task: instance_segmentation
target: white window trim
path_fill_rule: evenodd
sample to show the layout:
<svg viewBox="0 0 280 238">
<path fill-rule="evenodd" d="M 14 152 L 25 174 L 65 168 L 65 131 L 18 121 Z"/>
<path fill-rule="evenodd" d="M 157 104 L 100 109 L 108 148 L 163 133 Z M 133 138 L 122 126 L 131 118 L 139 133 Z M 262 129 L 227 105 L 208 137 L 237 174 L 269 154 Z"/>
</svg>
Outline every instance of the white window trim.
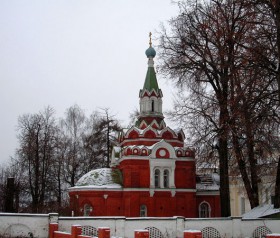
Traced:
<svg viewBox="0 0 280 238">
<path fill-rule="evenodd" d="M 163 177 L 162 175 L 163 179 L 163 187 L 165 188 L 169 188 L 170 186 L 170 181 L 169 183 L 170 179 L 170 170 L 165 168 L 163 171 Z M 165 173 L 167 170 L 167 186 L 165 186 Z"/>
<path fill-rule="evenodd" d="M 84 203 L 83 212 L 84 217 L 85 216 L 89 216 L 93 209 L 91 205 L 87 203 L 85 205 Z"/>
<path fill-rule="evenodd" d="M 154 181 L 154 187 L 156 188 L 160 188 L 161 186 L 161 170 L 159 168 L 155 168 L 154 173 L 153 171 Z M 157 175 L 158 177 L 158 182 L 157 180 L 158 185 L 156 185 L 156 170 L 157 171 L 160 173 Z"/>
<path fill-rule="evenodd" d="M 169 167 L 161 167 L 157 166 L 152 168 L 154 169 L 151 172 L 151 180 L 150 187 L 153 188 L 175 188 L 174 179 L 174 174 L 175 168 L 173 169 Z M 156 187 L 155 184 L 155 171 L 158 170 L 159 170 L 160 174 L 159 181 L 160 182 L 159 187 Z M 168 172 L 168 187 L 164 187 L 164 171 L 167 170 Z"/>
<path fill-rule="evenodd" d="M 145 204 L 141 204 L 143 205 L 140 205 L 140 212 L 139 216 L 142 217 L 147 217 L 147 206 Z M 142 211 L 144 214 L 144 216 L 142 216 Z"/>
<path fill-rule="evenodd" d="M 211 207 L 209 203 L 206 201 L 204 201 L 200 203 L 199 206 L 199 218 L 204 218 L 211 217 Z M 208 215 L 210 216 L 204 217 L 201 216 L 201 211 L 202 213 L 201 207 L 203 204 L 207 204 L 208 208 L 208 212 L 209 214 Z"/>
</svg>

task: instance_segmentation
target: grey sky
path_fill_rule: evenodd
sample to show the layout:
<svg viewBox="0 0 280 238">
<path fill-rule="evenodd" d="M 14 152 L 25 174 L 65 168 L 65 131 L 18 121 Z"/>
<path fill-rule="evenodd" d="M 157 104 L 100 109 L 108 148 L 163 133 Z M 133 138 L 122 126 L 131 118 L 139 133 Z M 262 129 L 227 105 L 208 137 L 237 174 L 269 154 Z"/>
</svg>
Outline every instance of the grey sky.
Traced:
<svg viewBox="0 0 280 238">
<path fill-rule="evenodd" d="M 157 31 L 161 22 L 165 22 L 177 13 L 178 8 L 168 0 L 0 0 L 0 101 L 1 111 L 0 134 L 0 163 L 8 160 L 9 156 L 13 156 L 17 145 L 16 130 L 18 116 L 27 113 L 36 113 L 50 105 L 56 110 L 57 117 L 63 116 L 65 109 L 77 103 L 88 114 L 98 107 L 109 107 L 116 116 L 127 124 L 129 113 L 138 107 L 138 92 L 143 85 L 147 67 L 147 59 L 144 53 L 148 46 L 148 33 Z M 159 84 L 163 91 L 163 110 L 171 107 L 172 90 L 158 74 Z M 154 39 L 153 44 L 158 44 Z"/>
</svg>

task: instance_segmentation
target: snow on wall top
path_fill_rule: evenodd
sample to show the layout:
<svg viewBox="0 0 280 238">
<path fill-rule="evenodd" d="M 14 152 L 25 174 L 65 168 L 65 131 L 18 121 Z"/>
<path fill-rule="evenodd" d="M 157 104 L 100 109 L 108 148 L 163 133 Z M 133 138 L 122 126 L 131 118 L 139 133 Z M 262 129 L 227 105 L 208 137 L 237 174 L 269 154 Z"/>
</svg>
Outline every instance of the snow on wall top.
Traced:
<svg viewBox="0 0 280 238">
<path fill-rule="evenodd" d="M 99 169 L 96 169 L 91 171 L 84 175 L 77 181 L 76 186 L 98 186 L 102 187 L 107 186 L 122 187 L 120 186 L 121 180 L 121 176 L 118 170 L 114 170 L 110 168 L 103 168 Z"/>
</svg>

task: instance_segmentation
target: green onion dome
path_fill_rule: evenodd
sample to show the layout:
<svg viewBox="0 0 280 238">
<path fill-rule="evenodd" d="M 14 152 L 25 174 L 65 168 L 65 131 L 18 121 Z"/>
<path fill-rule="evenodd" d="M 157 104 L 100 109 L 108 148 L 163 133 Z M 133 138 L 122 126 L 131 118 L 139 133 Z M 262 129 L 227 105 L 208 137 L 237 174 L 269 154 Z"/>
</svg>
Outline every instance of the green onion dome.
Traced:
<svg viewBox="0 0 280 238">
<path fill-rule="evenodd" d="M 148 59 L 149 58 L 154 58 L 156 56 L 156 52 L 154 48 L 150 46 L 145 52 L 145 53 Z"/>
</svg>

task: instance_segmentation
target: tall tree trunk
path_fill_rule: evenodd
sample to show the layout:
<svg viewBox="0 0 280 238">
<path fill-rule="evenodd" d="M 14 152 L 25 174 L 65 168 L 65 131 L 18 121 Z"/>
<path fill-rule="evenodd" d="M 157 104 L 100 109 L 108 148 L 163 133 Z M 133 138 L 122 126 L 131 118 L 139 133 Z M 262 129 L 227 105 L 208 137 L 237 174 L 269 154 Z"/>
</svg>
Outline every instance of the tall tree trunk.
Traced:
<svg viewBox="0 0 280 238">
<path fill-rule="evenodd" d="M 278 162 L 277 171 L 275 185 L 275 193 L 274 208 L 280 208 L 280 155 L 278 158 Z"/>
<path fill-rule="evenodd" d="M 109 127 L 109 123 L 108 121 L 107 133 L 106 138 L 107 136 L 107 158 L 106 167 L 109 168 L 110 166 L 110 160 L 109 156 L 111 155 L 109 155 L 110 147 L 110 137 L 109 139 L 110 132 Z"/>
<path fill-rule="evenodd" d="M 58 160 L 58 183 L 57 185 L 58 187 L 57 202 L 59 207 L 61 207 L 62 203 L 61 205 L 62 199 L 62 192 L 61 185 L 62 187 L 61 182 L 62 184 L 61 179 L 61 165 L 60 158 L 58 158 L 59 162 Z"/>
<path fill-rule="evenodd" d="M 276 20 L 277 38 L 277 42 L 278 64 L 277 73 L 276 78 L 277 76 L 278 90 L 278 95 L 279 105 L 280 103 L 280 0 L 276 0 L 275 3 L 275 10 Z M 276 176 L 275 187 L 275 191 L 274 196 L 275 194 L 275 199 L 274 208 L 280 208 L 280 156 L 278 159 L 277 173 Z"/>
<path fill-rule="evenodd" d="M 218 152 L 219 154 L 220 174 L 220 196 L 221 212 L 221 216 L 223 217 L 227 217 L 231 215 L 230 202 L 229 183 L 228 164 L 228 157 L 227 144 L 227 140 L 221 137 L 219 141 L 219 148 Z"/>
<path fill-rule="evenodd" d="M 219 144 L 218 152 L 219 156 L 220 176 L 220 197 L 221 211 L 221 215 L 222 217 L 226 217 L 231 216 L 230 200 L 229 183 L 228 162 L 228 128 L 227 124 L 229 116 L 228 115 L 228 111 L 226 102 L 221 104 L 220 119 L 219 117 L 220 123 Z"/>
<path fill-rule="evenodd" d="M 32 200 L 33 207 L 32 211 L 36 213 L 38 213 L 39 201 L 39 187 L 40 171 L 40 167 L 39 169 L 40 164 L 39 145 L 39 140 L 40 124 L 38 124 L 38 127 L 36 135 L 36 139 L 35 156 L 35 176 L 34 180 L 35 178 L 34 184 L 35 182 L 34 189 L 34 193 L 33 202 Z"/>
<path fill-rule="evenodd" d="M 237 160 L 239 170 L 241 174 L 242 179 L 244 184 L 247 195 L 248 196 L 251 208 L 257 207 L 258 201 L 256 203 L 256 200 L 254 194 L 253 189 L 251 185 L 252 182 L 250 181 L 246 167 L 246 164 L 242 155 L 242 150 L 240 147 L 237 136 L 236 137 L 237 133 L 235 129 L 235 125 L 233 125 L 232 128 L 233 150 L 234 149 L 235 156 Z"/>
<path fill-rule="evenodd" d="M 106 137 L 107 149 L 107 158 L 106 167 L 109 168 L 110 166 L 110 156 L 109 158 L 110 154 L 110 123 L 109 119 L 108 110 L 106 110 L 107 127 Z"/>
<path fill-rule="evenodd" d="M 275 2 L 274 13 L 276 18 L 275 21 L 277 34 L 277 58 L 278 62 L 277 71 L 277 75 L 276 75 L 278 86 L 278 98 L 280 103 L 280 0 L 276 0 Z"/>
<path fill-rule="evenodd" d="M 255 157 L 254 150 L 254 141 L 251 124 L 252 124 L 250 120 L 249 119 L 249 113 L 245 104 L 243 109 L 247 111 L 244 112 L 245 116 L 245 122 L 246 140 L 246 144 L 250 169 L 251 181 L 253 200 L 249 202 L 251 202 L 251 208 L 253 208 L 259 205 L 259 201 L 258 186 L 259 181 L 257 173 L 257 161 Z"/>
</svg>

